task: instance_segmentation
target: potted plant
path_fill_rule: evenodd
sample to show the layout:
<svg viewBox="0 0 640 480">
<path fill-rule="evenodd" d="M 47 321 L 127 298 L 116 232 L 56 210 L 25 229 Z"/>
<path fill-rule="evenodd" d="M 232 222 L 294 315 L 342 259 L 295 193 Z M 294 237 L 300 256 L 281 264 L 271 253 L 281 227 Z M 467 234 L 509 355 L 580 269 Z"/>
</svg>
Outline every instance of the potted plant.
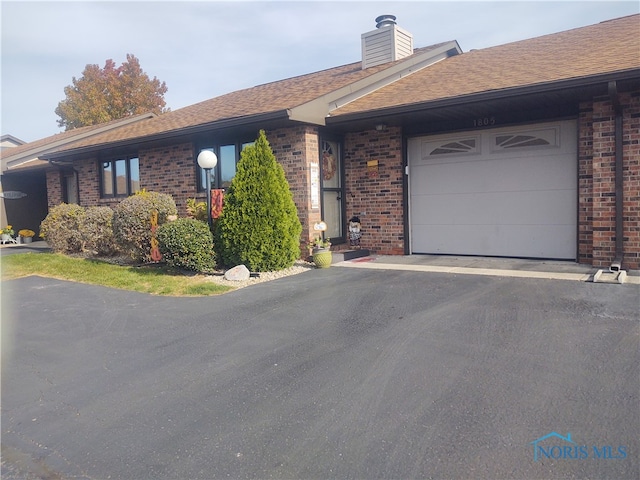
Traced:
<svg viewBox="0 0 640 480">
<path fill-rule="evenodd" d="M 6 227 L 0 230 L 0 242 L 3 244 L 8 243 L 6 242 L 16 243 L 15 238 L 14 240 L 13 236 L 15 233 L 11 225 L 7 225 Z"/>
<path fill-rule="evenodd" d="M 34 236 L 35 236 L 35 232 L 29 229 L 23 229 L 19 230 L 18 235 L 20 236 L 22 243 L 31 243 Z"/>
<path fill-rule="evenodd" d="M 320 236 L 313 239 L 309 246 L 312 250 L 312 256 L 314 264 L 319 268 L 327 268 L 331 265 L 332 259 L 332 253 L 330 249 L 331 243 L 329 238 L 325 239 Z"/>
</svg>

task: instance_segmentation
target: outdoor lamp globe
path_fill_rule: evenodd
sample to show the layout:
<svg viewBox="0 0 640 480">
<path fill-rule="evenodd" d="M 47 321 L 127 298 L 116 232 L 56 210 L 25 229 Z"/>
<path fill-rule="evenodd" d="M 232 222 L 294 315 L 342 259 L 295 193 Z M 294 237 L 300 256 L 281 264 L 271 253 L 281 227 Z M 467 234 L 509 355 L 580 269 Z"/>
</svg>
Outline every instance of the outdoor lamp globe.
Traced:
<svg viewBox="0 0 640 480">
<path fill-rule="evenodd" d="M 197 158 L 197 162 L 200 167 L 206 170 L 214 169 L 217 164 L 218 159 L 215 153 L 209 150 L 204 150 L 200 152 Z"/>
</svg>

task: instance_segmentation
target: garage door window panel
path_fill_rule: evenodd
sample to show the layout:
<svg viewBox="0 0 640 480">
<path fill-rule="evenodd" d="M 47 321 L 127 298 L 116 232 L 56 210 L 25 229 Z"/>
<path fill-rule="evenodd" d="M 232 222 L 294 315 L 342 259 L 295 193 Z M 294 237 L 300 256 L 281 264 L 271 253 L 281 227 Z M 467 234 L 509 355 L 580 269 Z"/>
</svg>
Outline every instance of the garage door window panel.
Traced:
<svg viewBox="0 0 640 480">
<path fill-rule="evenodd" d="M 493 135 L 493 146 L 492 151 L 495 152 L 507 151 L 512 152 L 515 150 L 526 150 L 537 151 L 541 149 L 554 148 L 559 148 L 559 133 L 558 128 L 547 128 L 549 129 L 521 132 L 517 132 Z"/>
</svg>

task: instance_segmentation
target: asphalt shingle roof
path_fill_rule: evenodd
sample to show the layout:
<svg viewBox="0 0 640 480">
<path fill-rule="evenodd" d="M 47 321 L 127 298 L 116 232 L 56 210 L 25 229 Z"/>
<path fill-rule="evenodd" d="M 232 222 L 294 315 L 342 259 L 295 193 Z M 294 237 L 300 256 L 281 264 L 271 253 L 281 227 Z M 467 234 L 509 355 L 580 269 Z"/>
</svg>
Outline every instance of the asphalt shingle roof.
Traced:
<svg viewBox="0 0 640 480">
<path fill-rule="evenodd" d="M 640 15 L 633 15 L 589 26 L 457 55 L 426 68 L 331 112 L 331 116 L 335 116 L 465 96 L 467 95 L 600 75 L 640 68 Z"/>
<path fill-rule="evenodd" d="M 640 69 L 640 15 L 633 15 L 576 29 L 452 56 L 409 75 L 334 110 L 329 114 L 334 117 L 453 98 L 462 98 L 468 95 L 563 81 L 571 79 Z M 148 119 L 129 124 L 70 142 L 55 149 L 58 153 L 112 144 L 136 142 L 164 135 L 179 134 L 190 128 L 212 125 L 218 122 L 281 113 L 317 99 L 391 67 L 409 61 L 416 55 L 398 61 L 362 70 L 359 62 L 236 91 Z M 53 143 L 67 135 L 77 134 L 80 128 L 11 149 L 11 156 L 36 146 Z M 429 52 L 450 42 L 414 50 L 416 53 Z M 100 125 L 84 128 L 97 129 Z"/>
<path fill-rule="evenodd" d="M 265 84 L 233 92 L 173 111 L 161 115 L 156 118 L 128 126 L 82 141 L 76 142 L 64 150 L 147 137 L 212 123 L 219 121 L 285 111 L 320 97 L 328 93 L 384 70 L 403 61 L 392 62 L 362 70 L 360 62 L 350 64 Z M 415 50 L 417 52 L 425 52 L 441 47 L 443 43 Z"/>
</svg>

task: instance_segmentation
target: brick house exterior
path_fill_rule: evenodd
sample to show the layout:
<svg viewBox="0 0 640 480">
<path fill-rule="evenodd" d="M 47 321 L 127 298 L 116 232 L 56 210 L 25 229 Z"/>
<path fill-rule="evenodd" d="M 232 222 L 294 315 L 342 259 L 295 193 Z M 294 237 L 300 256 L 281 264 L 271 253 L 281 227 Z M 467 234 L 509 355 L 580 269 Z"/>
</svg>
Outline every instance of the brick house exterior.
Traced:
<svg viewBox="0 0 640 480">
<path fill-rule="evenodd" d="M 303 227 L 302 246 L 314 235 L 313 225 L 327 215 L 325 204 L 314 197 L 314 166 L 322 165 L 323 140 L 336 139 L 340 155 L 342 227 L 353 214 L 361 217 L 363 229 L 362 246 L 377 254 L 404 255 L 412 252 L 407 167 L 411 161 L 407 147 L 408 139 L 450 132 L 481 132 L 493 128 L 571 120 L 577 121 L 577 141 L 575 261 L 603 268 L 620 258 L 625 269 L 640 269 L 640 63 L 639 14 L 565 32 L 463 54 L 455 42 L 416 49 L 414 54 L 365 69 L 355 63 L 233 93 L 72 143 L 42 156 L 53 163 L 46 168 L 48 206 L 64 202 L 63 173 L 72 168 L 78 175 L 80 205 L 112 205 L 122 198 L 101 196 L 99 163 L 111 155 L 134 151 L 139 159 L 140 188 L 172 194 L 183 216 L 188 198 L 205 199 L 198 185 L 197 153 L 205 138 L 255 138 L 259 129 L 264 129 L 275 155 L 285 171 Z M 489 126 L 475 119 L 491 119 Z M 616 237 L 616 229 L 622 230 L 622 239 Z"/>
</svg>

